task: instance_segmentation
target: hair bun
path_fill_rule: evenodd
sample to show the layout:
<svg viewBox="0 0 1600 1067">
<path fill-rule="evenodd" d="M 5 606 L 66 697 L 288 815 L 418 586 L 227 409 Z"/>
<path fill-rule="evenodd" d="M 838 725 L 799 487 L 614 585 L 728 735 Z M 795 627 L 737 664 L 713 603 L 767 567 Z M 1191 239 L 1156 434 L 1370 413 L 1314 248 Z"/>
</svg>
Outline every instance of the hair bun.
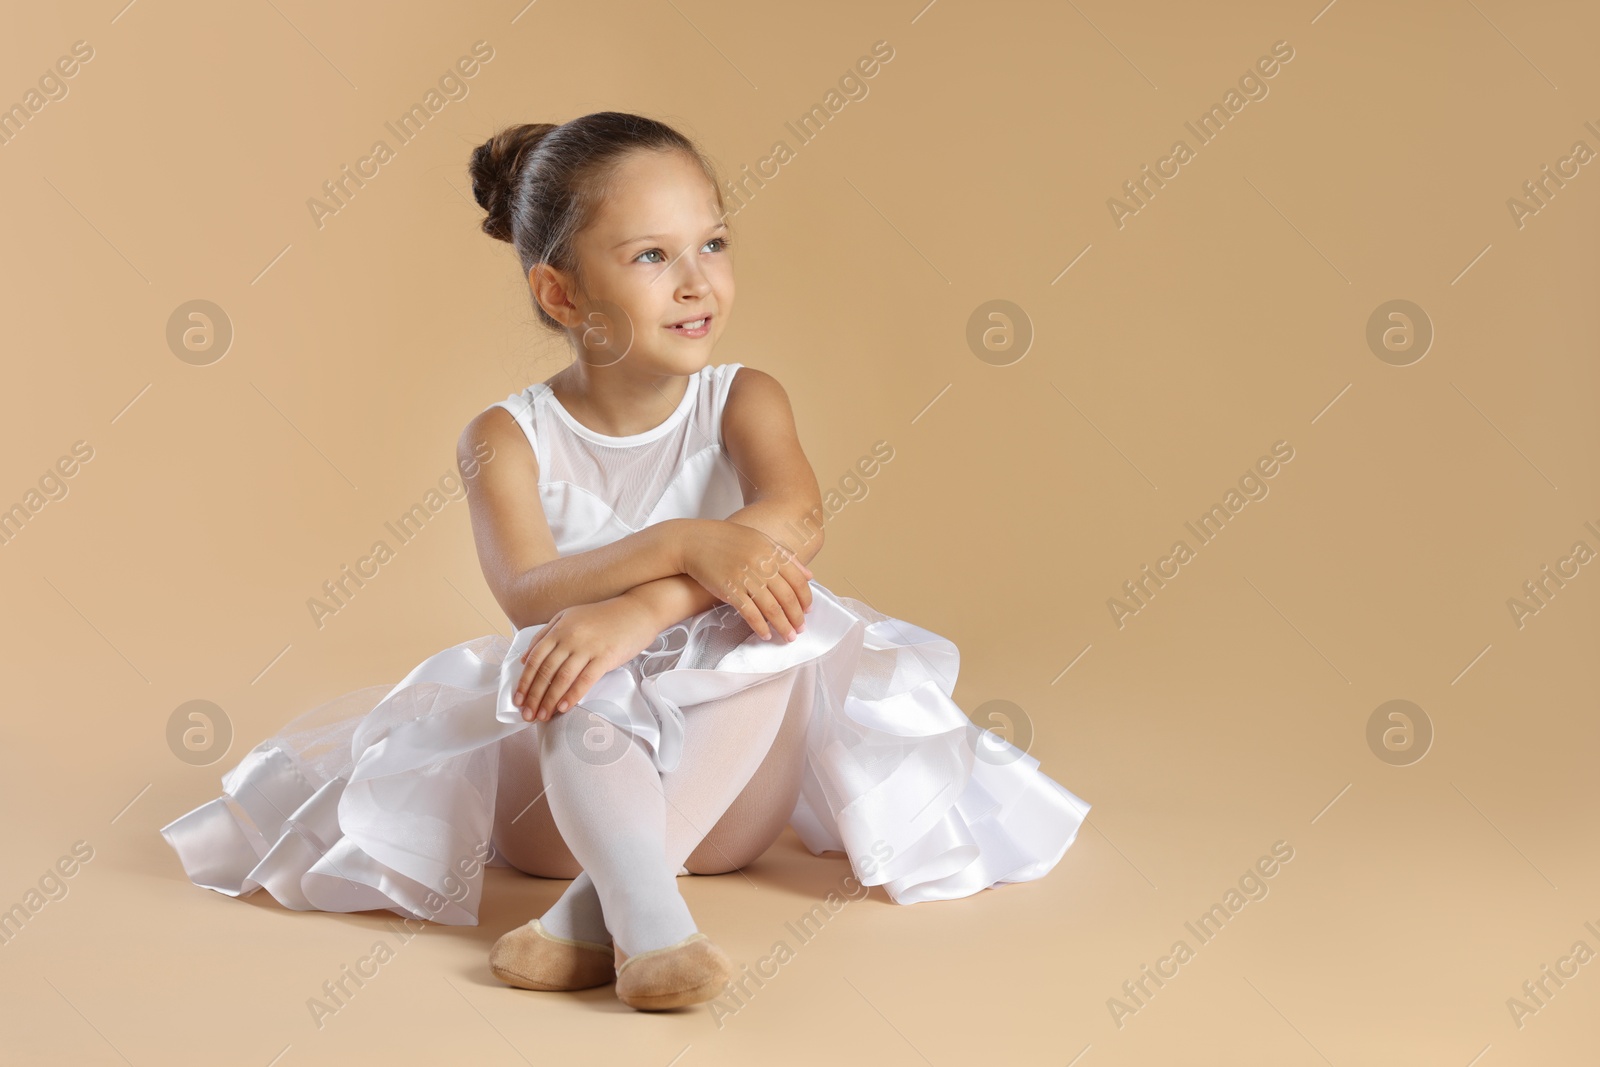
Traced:
<svg viewBox="0 0 1600 1067">
<path fill-rule="evenodd" d="M 469 172 L 475 200 L 488 213 L 481 227 L 488 235 L 510 243 L 514 240 L 513 211 L 519 173 L 523 163 L 548 133 L 557 128 L 553 123 L 530 123 L 507 127 L 497 132 L 473 151 L 469 165 Z"/>
</svg>

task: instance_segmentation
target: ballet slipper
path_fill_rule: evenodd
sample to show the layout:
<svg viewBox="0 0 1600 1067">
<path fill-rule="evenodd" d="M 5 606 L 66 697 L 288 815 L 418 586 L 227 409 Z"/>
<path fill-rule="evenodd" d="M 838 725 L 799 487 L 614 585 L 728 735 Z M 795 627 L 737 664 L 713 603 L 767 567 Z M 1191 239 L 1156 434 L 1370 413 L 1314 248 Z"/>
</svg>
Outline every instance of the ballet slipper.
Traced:
<svg viewBox="0 0 1600 1067">
<path fill-rule="evenodd" d="M 590 988 L 607 984 L 616 978 L 610 946 L 588 941 L 569 939 L 552 934 L 535 918 L 501 936 L 490 951 L 489 960 L 491 972 L 502 981 L 519 988 L 544 991 L 566 991 Z"/>
<path fill-rule="evenodd" d="M 659 1010 L 701 1003 L 715 998 L 734 975 L 734 968 L 726 953 L 703 933 L 698 931 L 671 945 L 629 956 L 615 945 L 617 996 L 627 1005 L 639 1010 Z"/>
</svg>

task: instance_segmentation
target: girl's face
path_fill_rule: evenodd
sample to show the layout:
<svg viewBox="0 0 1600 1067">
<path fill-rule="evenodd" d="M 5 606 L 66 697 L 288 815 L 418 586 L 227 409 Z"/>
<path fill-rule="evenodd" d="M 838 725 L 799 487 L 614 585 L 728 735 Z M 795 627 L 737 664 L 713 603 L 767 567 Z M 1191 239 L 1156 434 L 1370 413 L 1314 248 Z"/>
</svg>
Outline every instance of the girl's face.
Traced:
<svg viewBox="0 0 1600 1067">
<path fill-rule="evenodd" d="M 731 314 L 734 295 L 732 262 L 728 252 L 729 229 L 719 214 L 715 192 L 699 166 L 679 152 L 632 152 L 615 173 L 612 187 L 589 227 L 575 241 L 583 276 L 583 291 L 574 301 L 576 309 L 561 318 L 584 347 L 583 360 L 603 367 L 624 358 L 635 370 L 653 374 L 688 375 L 706 366 Z M 705 318 L 697 331 L 674 329 L 677 323 Z"/>
</svg>

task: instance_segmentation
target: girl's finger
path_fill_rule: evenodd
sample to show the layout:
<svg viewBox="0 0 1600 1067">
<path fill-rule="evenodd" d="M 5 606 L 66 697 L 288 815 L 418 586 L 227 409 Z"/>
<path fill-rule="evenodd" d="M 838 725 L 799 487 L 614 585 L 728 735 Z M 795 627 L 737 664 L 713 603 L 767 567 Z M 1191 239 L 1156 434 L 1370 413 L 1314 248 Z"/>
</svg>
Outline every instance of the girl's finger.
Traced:
<svg viewBox="0 0 1600 1067">
<path fill-rule="evenodd" d="M 521 659 L 524 664 L 527 664 L 537 648 L 547 640 L 551 635 L 550 627 L 547 626 L 542 633 L 531 642 L 528 648 L 522 655 Z"/>
<path fill-rule="evenodd" d="M 812 574 L 812 571 L 806 563 L 800 559 L 797 553 L 786 549 L 790 560 L 806 573 L 809 578 Z"/>
<path fill-rule="evenodd" d="M 582 673 L 581 667 L 570 683 L 561 687 L 561 692 L 556 692 L 557 685 L 552 685 L 551 690 L 546 696 L 544 718 L 548 720 L 576 705 L 582 697 L 582 693 L 577 690 L 577 679 Z"/>
<path fill-rule="evenodd" d="M 760 609 L 766 618 L 771 639 L 775 641 L 787 642 L 794 639 L 795 633 L 794 627 L 787 615 L 784 607 L 767 587 L 762 587 L 753 594 L 760 600 Z"/>
<path fill-rule="evenodd" d="M 752 629 L 764 639 L 770 639 L 771 632 L 761 611 L 752 597 L 746 593 L 741 602 L 735 605 L 740 615 Z"/>
<path fill-rule="evenodd" d="M 517 691 L 517 702 L 520 703 L 530 681 L 539 664 L 555 646 L 555 639 L 548 629 L 531 643 L 529 649 L 523 654 L 522 661 L 525 667 Z"/>
<path fill-rule="evenodd" d="M 535 647 L 539 654 L 528 661 L 520 677 L 516 691 L 515 703 L 525 706 L 531 710 L 536 707 L 532 700 L 526 699 L 530 696 L 529 691 L 539 666 L 552 651 L 551 647 L 540 642 Z"/>
<path fill-rule="evenodd" d="M 568 650 L 558 647 L 551 652 L 540 665 L 549 668 L 542 676 L 535 677 L 531 682 L 525 706 L 536 711 L 543 707 L 545 694 L 554 679 L 554 674 L 560 670 L 566 660 L 571 654 Z"/>
<path fill-rule="evenodd" d="M 550 683 L 538 705 L 540 717 L 545 720 L 552 718 L 556 712 L 556 706 L 570 688 L 587 665 L 590 657 L 579 653 L 573 653 L 564 658 L 557 670 L 552 674 Z"/>
<path fill-rule="evenodd" d="M 522 704 L 535 669 L 535 665 L 525 663 L 524 668 L 520 675 L 515 690 L 513 703 L 518 705 Z"/>
<path fill-rule="evenodd" d="M 557 705 L 560 712 L 570 714 L 579 707 L 581 703 L 588 695 L 593 686 L 604 676 L 599 655 L 588 657 L 588 661 L 574 678 L 566 693 L 561 698 Z M 565 703 L 565 709 L 559 709 L 559 703 Z"/>
<path fill-rule="evenodd" d="M 571 702 L 572 683 L 563 684 L 557 679 L 552 684 L 543 701 L 543 709 L 545 719 L 553 718 L 555 714 L 566 711 L 562 704 Z"/>
<path fill-rule="evenodd" d="M 519 681 L 513 703 L 521 712 L 523 718 L 528 721 L 532 721 L 533 708 L 527 703 L 526 691 L 531 682 L 531 675 L 525 667 L 524 673 Z"/>
</svg>

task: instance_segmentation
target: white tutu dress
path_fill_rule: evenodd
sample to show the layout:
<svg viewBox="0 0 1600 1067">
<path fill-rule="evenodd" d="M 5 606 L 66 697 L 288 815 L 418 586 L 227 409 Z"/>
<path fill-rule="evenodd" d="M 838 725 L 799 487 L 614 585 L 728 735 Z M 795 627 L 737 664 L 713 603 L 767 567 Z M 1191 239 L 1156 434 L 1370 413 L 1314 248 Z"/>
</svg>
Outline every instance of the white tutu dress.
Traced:
<svg viewBox="0 0 1600 1067">
<path fill-rule="evenodd" d="M 796 641 L 764 641 L 730 605 L 721 604 L 664 630 L 650 648 L 596 681 L 581 706 L 640 734 L 663 772 L 677 767 L 685 707 L 722 698 L 787 671 L 814 691 L 801 792 L 789 823 L 811 853 L 844 852 L 862 884 L 881 885 L 897 904 L 962 897 L 999 884 L 1038 879 L 1059 863 L 1091 806 L 1039 770 L 1039 760 L 972 722 L 951 699 L 960 660 L 953 642 L 811 581 L 814 604 Z M 343 912 L 379 909 L 450 925 L 477 925 L 483 866 L 507 866 L 493 842 L 499 740 L 544 724 L 526 722 L 510 701 L 522 670 L 519 657 L 540 634 L 543 624 L 471 640 L 428 657 L 396 685 L 358 689 L 300 715 L 247 753 L 221 780 L 224 793 L 160 828 L 194 884 L 236 897 L 264 888 L 288 909 Z M 724 518 L 745 505 L 736 473 L 721 445 L 721 415 L 737 362 L 698 370 L 674 413 L 651 430 L 624 437 L 602 435 L 576 421 L 541 382 L 500 402 L 525 430 L 540 468 L 540 501 L 562 556 L 588 550 L 670 517 Z"/>
</svg>

